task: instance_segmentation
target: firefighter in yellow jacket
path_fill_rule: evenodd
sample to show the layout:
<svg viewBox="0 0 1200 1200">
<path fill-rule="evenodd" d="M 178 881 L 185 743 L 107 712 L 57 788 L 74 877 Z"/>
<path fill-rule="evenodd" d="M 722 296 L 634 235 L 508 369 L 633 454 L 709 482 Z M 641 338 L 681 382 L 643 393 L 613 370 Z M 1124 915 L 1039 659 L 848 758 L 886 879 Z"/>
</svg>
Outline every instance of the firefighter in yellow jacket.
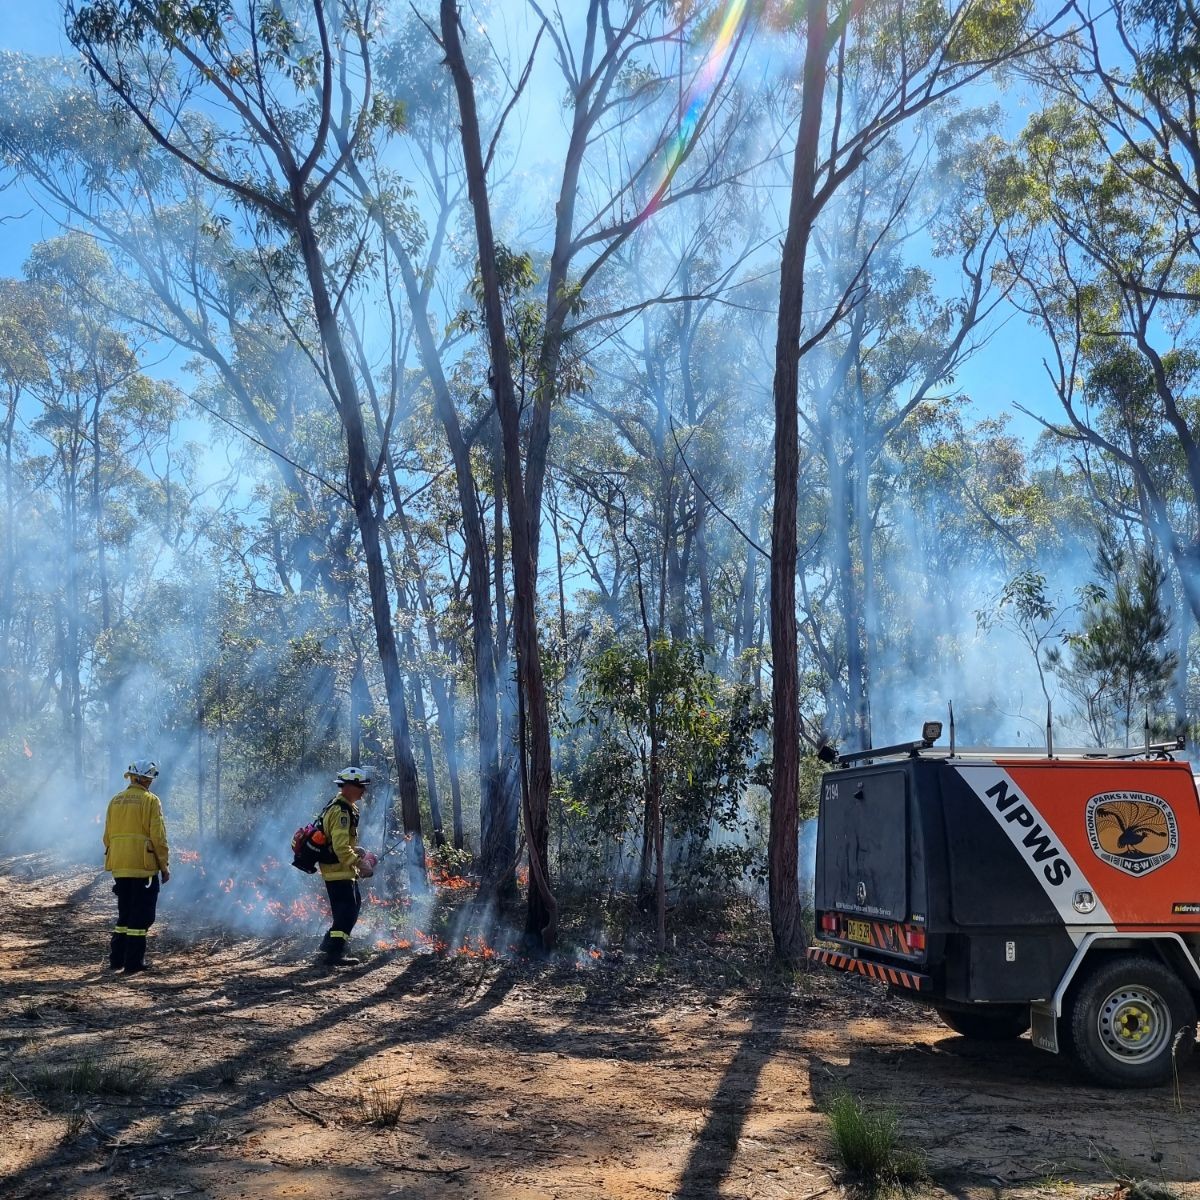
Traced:
<svg viewBox="0 0 1200 1200">
<path fill-rule="evenodd" d="M 158 772 L 156 763 L 140 758 L 131 763 L 125 773 L 129 785 L 109 801 L 104 829 L 105 869 L 113 875 L 118 907 L 117 923 L 111 938 L 109 964 L 112 969 L 123 969 L 127 975 L 146 970 L 145 955 L 148 930 L 154 921 L 160 885 L 169 881 L 169 849 L 160 799 L 149 789 Z"/>
<path fill-rule="evenodd" d="M 367 873 L 363 861 L 366 852 L 358 846 L 359 804 L 371 779 L 360 767 L 347 767 L 334 780 L 340 791 L 321 813 L 320 823 L 326 837 L 331 857 L 336 856 L 336 861 L 319 863 L 329 898 L 332 916 L 331 927 L 325 935 L 320 948 L 328 965 L 356 964 L 360 961 L 347 954 L 349 937 L 358 917 L 362 902 L 357 880 Z"/>
</svg>

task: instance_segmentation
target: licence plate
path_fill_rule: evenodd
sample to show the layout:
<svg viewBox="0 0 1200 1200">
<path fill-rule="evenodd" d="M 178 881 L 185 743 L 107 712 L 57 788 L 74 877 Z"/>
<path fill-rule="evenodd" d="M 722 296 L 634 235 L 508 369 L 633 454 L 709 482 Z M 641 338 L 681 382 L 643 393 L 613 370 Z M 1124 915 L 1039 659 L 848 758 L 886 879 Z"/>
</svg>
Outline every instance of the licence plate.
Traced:
<svg viewBox="0 0 1200 1200">
<path fill-rule="evenodd" d="M 870 922 L 855 920 L 847 920 L 846 927 L 848 940 L 867 945 L 872 944 L 871 927 Z"/>
</svg>

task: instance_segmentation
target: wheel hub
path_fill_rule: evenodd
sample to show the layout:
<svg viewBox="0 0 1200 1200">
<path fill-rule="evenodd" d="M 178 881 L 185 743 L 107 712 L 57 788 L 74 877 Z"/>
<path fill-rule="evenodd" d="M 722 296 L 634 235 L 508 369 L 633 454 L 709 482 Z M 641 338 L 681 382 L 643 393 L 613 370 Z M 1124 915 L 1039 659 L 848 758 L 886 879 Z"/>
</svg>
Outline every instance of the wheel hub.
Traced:
<svg viewBox="0 0 1200 1200">
<path fill-rule="evenodd" d="M 1158 1056 L 1170 1038 L 1170 1019 L 1167 1007 L 1160 996 L 1150 988 L 1140 985 L 1123 987 L 1112 992 L 1101 1005 L 1097 1017 L 1100 1042 L 1111 1056 L 1125 1063 L 1145 1061 Z"/>
</svg>

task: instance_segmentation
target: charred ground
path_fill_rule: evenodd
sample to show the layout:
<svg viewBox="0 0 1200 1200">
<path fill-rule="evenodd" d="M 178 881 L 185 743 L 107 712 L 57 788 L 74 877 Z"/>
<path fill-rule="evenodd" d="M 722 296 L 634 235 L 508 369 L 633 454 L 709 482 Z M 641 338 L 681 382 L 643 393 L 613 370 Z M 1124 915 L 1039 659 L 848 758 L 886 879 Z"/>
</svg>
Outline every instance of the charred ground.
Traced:
<svg viewBox="0 0 1200 1200">
<path fill-rule="evenodd" d="M 9 915 L 0 942 L 3 1143 L 0 1164 L 5 1196 L 152 1197 L 662 1197 L 813 1197 L 841 1191 L 823 1110 L 840 1090 L 898 1111 L 905 1143 L 924 1152 L 931 1175 L 920 1194 L 964 1196 L 1119 1195 L 1118 1178 L 1149 1178 L 1181 1197 L 1200 1196 L 1200 1155 L 1194 1136 L 1200 1066 L 1186 1067 L 1177 1089 L 1133 1094 L 1094 1090 L 1025 1041 L 1003 1048 L 974 1046 L 923 1013 L 864 982 L 818 974 L 784 982 L 763 971 L 764 946 L 752 936 L 691 947 L 662 960 L 634 949 L 546 962 L 437 953 L 429 946 L 370 953 L 361 967 L 334 973 L 312 965 L 311 938 L 235 940 L 204 929 L 196 914 L 174 910 L 168 891 L 155 939 L 160 974 L 128 981 L 101 967 L 110 906 L 106 876 L 92 870 L 59 870 L 30 857 L 0 863 L 0 899 Z M 65 1072 L 82 1064 L 92 1073 L 71 1080 Z"/>
</svg>

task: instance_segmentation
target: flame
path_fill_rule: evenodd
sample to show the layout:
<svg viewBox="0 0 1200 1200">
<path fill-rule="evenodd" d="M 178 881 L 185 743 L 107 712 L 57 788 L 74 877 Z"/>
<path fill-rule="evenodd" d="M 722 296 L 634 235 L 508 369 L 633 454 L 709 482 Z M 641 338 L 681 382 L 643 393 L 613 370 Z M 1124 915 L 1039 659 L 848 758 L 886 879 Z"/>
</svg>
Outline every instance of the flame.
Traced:
<svg viewBox="0 0 1200 1200">
<path fill-rule="evenodd" d="M 425 864 L 429 881 L 432 886 L 449 890 L 460 890 L 469 888 L 473 886 L 473 881 L 465 876 L 451 874 L 446 870 L 442 868 L 431 858 L 427 855 Z"/>
<path fill-rule="evenodd" d="M 472 958 L 493 959 L 497 957 L 497 951 L 487 944 L 481 935 L 475 937 L 475 945 L 472 947 L 470 937 L 465 938 L 461 946 L 456 953 Z"/>
<path fill-rule="evenodd" d="M 33 753 L 28 743 L 28 741 L 23 739 L 23 752 L 25 757 L 30 759 L 33 757 Z"/>
<path fill-rule="evenodd" d="M 427 948 L 436 954 L 444 954 L 447 948 L 447 943 L 434 935 L 430 935 L 418 930 L 415 933 L 415 938 L 420 945 Z"/>
</svg>

